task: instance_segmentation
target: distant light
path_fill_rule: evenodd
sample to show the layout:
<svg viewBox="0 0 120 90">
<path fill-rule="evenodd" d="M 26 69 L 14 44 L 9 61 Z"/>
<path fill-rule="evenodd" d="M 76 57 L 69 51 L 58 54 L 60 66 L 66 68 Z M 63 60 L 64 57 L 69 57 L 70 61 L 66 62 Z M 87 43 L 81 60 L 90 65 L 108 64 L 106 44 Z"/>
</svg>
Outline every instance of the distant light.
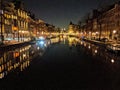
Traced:
<svg viewBox="0 0 120 90">
<path fill-rule="evenodd" d="M 23 54 L 23 57 L 26 57 L 26 54 Z"/>
<path fill-rule="evenodd" d="M 44 44 L 45 47 L 48 47 L 46 46 L 48 45 Z"/>
<path fill-rule="evenodd" d="M 19 51 L 22 52 L 22 50 Z"/>
<path fill-rule="evenodd" d="M 50 42 L 50 40 L 48 43 L 49 46 Z"/>
<path fill-rule="evenodd" d="M 80 33 L 83 34 L 83 32 Z"/>
<path fill-rule="evenodd" d="M 43 34 L 44 34 L 43 30 L 42 33 Z"/>
<path fill-rule="evenodd" d="M 37 50 L 41 49 L 39 48 L 41 47 L 37 47 Z"/>
<path fill-rule="evenodd" d="M 99 51 L 95 50 L 95 54 L 96 53 Z"/>
<path fill-rule="evenodd" d="M 88 46 L 89 50 L 91 47 L 92 46 Z"/>
<path fill-rule="evenodd" d="M 42 45 L 44 44 L 44 41 L 40 41 L 39 44 Z"/>
<path fill-rule="evenodd" d="M 115 30 L 113 30 L 114 35 L 117 31 Z"/>
<path fill-rule="evenodd" d="M 12 38 L 8 38 L 8 40 L 12 40 Z"/>
<path fill-rule="evenodd" d="M 98 34 L 98 32 L 95 33 Z"/>
<path fill-rule="evenodd" d="M 116 61 L 113 59 L 110 61 L 113 63 Z"/>
<path fill-rule="evenodd" d="M 42 37 L 39 37 L 40 40 L 44 40 L 45 38 L 41 36 Z"/>
<path fill-rule="evenodd" d="M 81 42 L 81 45 L 83 45 L 83 42 Z"/>
<path fill-rule="evenodd" d="M 0 14 L 3 14 L 3 10 L 0 10 Z"/>
<path fill-rule="evenodd" d="M 88 33 L 91 34 L 91 32 Z"/>
<path fill-rule="evenodd" d="M 1 73 L 0 75 L 0 79 L 2 79 L 4 77 L 4 73 Z"/>
<path fill-rule="evenodd" d="M 84 43 L 85 48 L 86 47 L 86 43 Z"/>
</svg>

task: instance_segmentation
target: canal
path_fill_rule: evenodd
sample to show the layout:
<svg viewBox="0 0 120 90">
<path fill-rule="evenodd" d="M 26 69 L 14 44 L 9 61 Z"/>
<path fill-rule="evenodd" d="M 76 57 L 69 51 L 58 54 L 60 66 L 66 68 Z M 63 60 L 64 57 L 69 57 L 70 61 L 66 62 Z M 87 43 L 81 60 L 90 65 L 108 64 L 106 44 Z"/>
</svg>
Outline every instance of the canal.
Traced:
<svg viewBox="0 0 120 90">
<path fill-rule="evenodd" d="M 73 37 L 69 37 L 63 36 L 65 37 L 57 38 L 53 38 L 49 40 L 39 40 L 34 43 L 20 47 L 21 48 L 12 48 L 9 50 L 4 51 L 0 51 L 0 86 L 1 90 L 13 88 L 16 89 L 43 89 L 41 88 L 49 89 L 53 88 L 58 89 L 69 89 L 76 90 L 80 89 L 87 90 L 107 90 L 105 89 L 113 90 L 120 89 L 120 56 L 111 53 L 106 50 L 105 48 L 94 45 L 77 39 L 77 38 Z"/>
</svg>

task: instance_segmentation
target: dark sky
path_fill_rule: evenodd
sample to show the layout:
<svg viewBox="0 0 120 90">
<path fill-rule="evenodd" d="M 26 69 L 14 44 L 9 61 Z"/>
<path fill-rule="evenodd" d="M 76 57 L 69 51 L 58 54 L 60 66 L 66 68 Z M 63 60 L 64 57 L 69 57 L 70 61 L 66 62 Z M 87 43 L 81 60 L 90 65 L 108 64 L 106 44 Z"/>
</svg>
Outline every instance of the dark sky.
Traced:
<svg viewBox="0 0 120 90">
<path fill-rule="evenodd" d="M 91 9 L 96 9 L 97 7 L 104 6 L 110 3 L 112 3 L 118 0 L 23 0 L 24 4 L 25 2 L 25 7 L 33 12 L 36 16 L 36 17 L 41 19 L 46 22 L 54 25 L 61 28 L 68 27 L 69 22 L 72 21 L 73 23 L 77 23 L 85 14 L 91 11 L 93 10 Z"/>
</svg>

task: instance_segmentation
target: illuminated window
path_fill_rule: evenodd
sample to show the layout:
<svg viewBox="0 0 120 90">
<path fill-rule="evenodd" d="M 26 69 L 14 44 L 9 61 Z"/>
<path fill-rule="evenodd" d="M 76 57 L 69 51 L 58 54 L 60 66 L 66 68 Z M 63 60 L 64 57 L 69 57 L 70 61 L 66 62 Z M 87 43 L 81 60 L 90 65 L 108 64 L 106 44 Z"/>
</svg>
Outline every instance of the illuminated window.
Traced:
<svg viewBox="0 0 120 90">
<path fill-rule="evenodd" d="M 4 14 L 5 17 L 7 17 L 7 14 Z"/>
<path fill-rule="evenodd" d="M 17 19 L 17 16 L 15 16 L 15 19 Z"/>
<path fill-rule="evenodd" d="M 20 21 L 18 21 L 18 26 L 20 26 Z"/>
<path fill-rule="evenodd" d="M 23 12 L 21 10 L 21 15 L 19 16 L 23 17 Z"/>
<path fill-rule="evenodd" d="M 23 22 L 21 20 L 21 27 L 23 27 Z"/>
<path fill-rule="evenodd" d="M 10 18 L 10 15 L 8 15 L 8 18 Z"/>
<path fill-rule="evenodd" d="M 18 8 L 18 16 L 20 16 L 20 10 Z"/>
<path fill-rule="evenodd" d="M 8 14 L 7 17 L 8 18 L 9 18 Z"/>
</svg>

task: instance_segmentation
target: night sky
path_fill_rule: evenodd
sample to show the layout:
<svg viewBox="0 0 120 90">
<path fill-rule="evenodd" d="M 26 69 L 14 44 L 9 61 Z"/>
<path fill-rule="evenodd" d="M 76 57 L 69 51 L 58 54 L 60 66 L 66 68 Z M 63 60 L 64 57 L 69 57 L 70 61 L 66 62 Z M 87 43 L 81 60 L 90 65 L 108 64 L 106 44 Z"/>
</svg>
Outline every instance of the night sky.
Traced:
<svg viewBox="0 0 120 90">
<path fill-rule="evenodd" d="M 91 12 L 93 8 L 94 9 L 95 9 L 99 7 L 107 5 L 116 1 L 118 0 L 21 0 L 24 2 L 25 6 L 28 10 L 30 10 L 35 14 L 37 18 L 41 19 L 46 22 L 50 24 L 52 24 L 56 26 L 57 27 L 63 28 L 67 28 L 70 21 L 74 22 L 72 23 L 77 23 L 78 21 L 82 19 L 83 16 L 89 12 Z"/>
</svg>

